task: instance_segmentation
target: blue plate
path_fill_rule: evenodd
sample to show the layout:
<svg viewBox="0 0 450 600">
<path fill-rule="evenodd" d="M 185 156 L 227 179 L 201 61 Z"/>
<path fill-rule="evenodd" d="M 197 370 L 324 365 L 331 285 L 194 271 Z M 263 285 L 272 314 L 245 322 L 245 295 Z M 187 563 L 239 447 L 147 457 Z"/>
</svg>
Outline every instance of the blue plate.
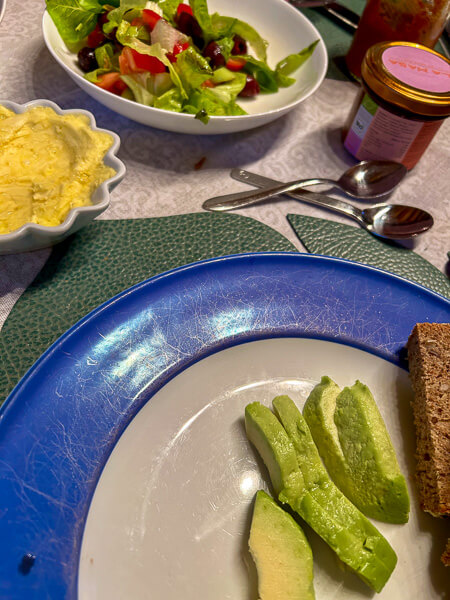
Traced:
<svg viewBox="0 0 450 600">
<path fill-rule="evenodd" d="M 210 354 L 244 342 L 277 337 L 307 337 L 337 342 L 368 351 L 399 365 L 404 365 L 404 347 L 415 322 L 449 322 L 450 302 L 436 294 L 400 278 L 375 269 L 337 259 L 293 253 L 261 253 L 218 258 L 183 267 L 148 280 L 115 297 L 85 317 L 46 351 L 11 393 L 0 414 L 0 482 L 1 490 L 0 551 L 0 596 L 6 598 L 76 598 L 80 546 L 91 498 L 105 463 L 124 429 L 147 401 L 175 375 Z"/>
</svg>

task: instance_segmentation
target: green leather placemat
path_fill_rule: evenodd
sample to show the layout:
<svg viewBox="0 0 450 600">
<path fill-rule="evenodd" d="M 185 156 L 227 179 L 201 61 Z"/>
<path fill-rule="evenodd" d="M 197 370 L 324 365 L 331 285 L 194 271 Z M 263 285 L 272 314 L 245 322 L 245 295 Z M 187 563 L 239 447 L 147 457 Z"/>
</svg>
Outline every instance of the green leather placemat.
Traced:
<svg viewBox="0 0 450 600">
<path fill-rule="evenodd" d="M 237 253 L 271 251 L 296 251 L 295 247 L 282 235 L 258 221 L 236 214 L 200 213 L 150 219 L 95 221 L 53 249 L 49 259 L 35 280 L 17 302 L 4 324 L 0 337 L 0 405 L 20 378 L 44 351 L 64 332 L 98 305 L 131 286 L 152 276 L 176 267 L 207 258 Z"/>
<path fill-rule="evenodd" d="M 362 229 L 339 223 L 322 219 L 295 214 L 291 214 L 287 217 L 296 234 L 309 252 L 313 253 L 342 258 L 369 265 L 391 272 L 431 289 L 450 299 L 450 283 L 447 277 L 429 262 L 411 250 L 378 239 Z"/>
<path fill-rule="evenodd" d="M 353 35 L 350 31 L 346 30 L 344 26 L 335 22 L 328 17 L 324 16 L 319 12 L 313 9 L 301 9 L 301 11 L 314 25 L 322 36 L 327 49 L 329 61 L 326 77 L 331 79 L 342 80 L 348 80 L 349 78 L 343 65 L 343 58 L 349 50 Z M 365 4 L 364 0 L 341 0 L 341 3 L 351 9 L 359 15 L 362 13 Z"/>
</svg>

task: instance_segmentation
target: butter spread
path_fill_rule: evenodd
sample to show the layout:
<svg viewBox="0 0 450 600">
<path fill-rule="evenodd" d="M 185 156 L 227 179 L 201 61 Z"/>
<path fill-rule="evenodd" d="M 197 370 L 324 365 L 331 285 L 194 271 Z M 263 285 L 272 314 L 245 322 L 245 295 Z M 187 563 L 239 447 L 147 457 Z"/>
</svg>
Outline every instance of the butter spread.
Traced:
<svg viewBox="0 0 450 600">
<path fill-rule="evenodd" d="M 114 169 L 103 164 L 103 159 L 113 140 L 109 134 L 92 130 L 87 116 L 79 114 L 58 115 L 51 107 L 34 107 L 21 114 L 17 114 L 0 105 L 0 235 L 12 232 L 26 223 L 35 223 L 46 226 L 56 226 L 63 222 L 71 209 L 91 204 L 91 197 L 94 191 L 101 183 L 115 174 Z"/>
</svg>

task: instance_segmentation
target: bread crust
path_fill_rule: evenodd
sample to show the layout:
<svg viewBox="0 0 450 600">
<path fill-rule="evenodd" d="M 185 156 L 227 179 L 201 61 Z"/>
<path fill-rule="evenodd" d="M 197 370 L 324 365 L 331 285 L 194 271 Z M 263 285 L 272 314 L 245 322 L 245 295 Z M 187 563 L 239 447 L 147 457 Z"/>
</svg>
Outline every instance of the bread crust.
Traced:
<svg viewBox="0 0 450 600">
<path fill-rule="evenodd" d="M 413 330 L 407 344 L 410 375 L 414 396 L 412 404 L 416 434 L 416 474 L 421 508 L 435 516 L 450 516 L 450 323 L 417 323 Z"/>
<path fill-rule="evenodd" d="M 441 559 L 442 563 L 446 566 L 450 566 L 450 537 L 447 541 L 446 547 L 441 557 Z"/>
</svg>

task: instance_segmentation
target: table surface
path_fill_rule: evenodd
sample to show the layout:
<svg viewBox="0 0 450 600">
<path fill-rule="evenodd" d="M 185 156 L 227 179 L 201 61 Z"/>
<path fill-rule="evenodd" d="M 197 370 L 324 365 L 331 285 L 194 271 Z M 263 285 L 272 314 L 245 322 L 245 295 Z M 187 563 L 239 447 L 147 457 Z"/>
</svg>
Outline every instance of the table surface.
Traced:
<svg viewBox="0 0 450 600">
<path fill-rule="evenodd" d="M 0 30 L 0 98 L 22 103 L 38 98 L 47 98 L 66 108 L 83 108 L 93 112 L 99 126 L 115 131 L 122 138 L 119 156 L 127 167 L 127 176 L 112 194 L 110 208 L 98 218 L 105 219 L 158 217 L 201 211 L 201 203 L 211 196 L 247 188 L 229 177 L 230 168 L 240 167 L 283 181 L 314 176 L 336 178 L 355 161 L 341 148 L 340 131 L 359 87 L 352 82 L 327 78 L 315 95 L 287 115 L 261 128 L 242 133 L 220 136 L 189 136 L 161 131 L 138 124 L 112 112 L 83 93 L 53 59 L 45 46 L 41 31 L 41 21 L 45 6 L 44 0 L 34 0 L 32 10 L 23 10 L 23 1 L 8 0 Z M 450 244 L 449 226 L 450 212 L 447 190 L 450 155 L 450 119 L 441 128 L 421 161 L 390 197 L 393 202 L 415 205 L 430 211 L 436 219 L 432 230 L 419 238 L 410 247 L 445 272 Z M 0 327 L 20 294 L 34 278 L 48 257 L 50 249 L 25 254 L 0 257 Z M 333 219 L 351 224 L 348 220 L 289 199 L 281 199 L 275 203 L 251 207 L 239 211 L 270 226 L 284 235 L 300 250 L 304 249 L 286 220 L 287 213 L 297 213 Z M 344 36 L 343 51 L 351 38 Z M 201 169 L 195 169 L 201 158 L 204 162 Z M 364 202 L 354 202 L 364 207 Z"/>
</svg>

